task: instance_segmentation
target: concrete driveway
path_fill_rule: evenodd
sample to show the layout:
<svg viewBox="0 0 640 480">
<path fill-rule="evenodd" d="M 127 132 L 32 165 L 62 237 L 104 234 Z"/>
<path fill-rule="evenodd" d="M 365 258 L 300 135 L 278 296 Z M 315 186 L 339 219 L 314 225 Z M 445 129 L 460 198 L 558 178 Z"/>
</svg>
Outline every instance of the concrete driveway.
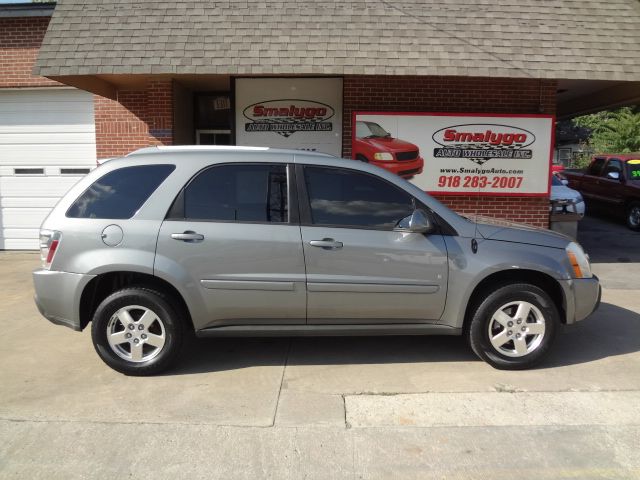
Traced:
<svg viewBox="0 0 640 480">
<path fill-rule="evenodd" d="M 33 304 L 30 272 L 39 262 L 36 254 L 0 252 L 0 478 L 248 478 L 382 478 L 574 479 L 593 478 L 640 478 L 640 259 L 636 256 L 640 235 L 600 219 L 587 218 L 581 226 L 581 239 L 594 258 L 594 269 L 605 285 L 602 306 L 592 317 L 562 333 L 549 360 L 536 370 L 520 372 L 497 371 L 475 358 L 461 338 L 435 337 L 329 338 L 307 339 L 219 339 L 194 342 L 179 367 L 165 375 L 151 378 L 127 378 L 105 367 L 92 349 L 89 332 L 77 333 L 43 320 Z M 619 253 L 611 254 L 604 243 L 614 241 Z"/>
</svg>

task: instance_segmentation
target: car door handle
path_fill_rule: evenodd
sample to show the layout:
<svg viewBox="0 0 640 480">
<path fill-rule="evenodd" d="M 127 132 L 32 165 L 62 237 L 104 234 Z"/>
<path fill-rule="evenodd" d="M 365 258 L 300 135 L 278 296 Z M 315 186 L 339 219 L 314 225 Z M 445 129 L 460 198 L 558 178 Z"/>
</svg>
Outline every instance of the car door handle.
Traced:
<svg viewBox="0 0 640 480">
<path fill-rule="evenodd" d="M 186 231 L 182 233 L 172 233 L 171 236 L 172 239 L 188 242 L 199 242 L 204 240 L 204 235 L 191 231 Z"/>
<path fill-rule="evenodd" d="M 312 240 L 308 243 L 312 246 L 322 248 L 326 250 L 339 249 L 343 247 L 343 243 L 335 240 L 331 238 L 325 238 L 321 240 Z"/>
</svg>

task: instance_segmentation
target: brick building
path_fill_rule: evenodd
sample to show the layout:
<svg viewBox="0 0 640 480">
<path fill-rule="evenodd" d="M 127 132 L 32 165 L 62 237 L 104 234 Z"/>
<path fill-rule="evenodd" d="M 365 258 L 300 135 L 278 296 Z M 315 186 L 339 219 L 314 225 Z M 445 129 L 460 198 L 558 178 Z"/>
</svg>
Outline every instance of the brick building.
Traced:
<svg viewBox="0 0 640 480">
<path fill-rule="evenodd" d="M 495 0 L 481 4 L 470 0 L 414 2 L 304 1 L 293 3 L 273 0 L 220 2 L 187 1 L 151 2 L 60 0 L 56 6 L 0 6 L 0 94 L 37 88 L 72 93 L 59 87 L 68 85 L 92 94 L 94 155 L 84 155 L 84 162 L 56 163 L 62 179 L 62 167 L 86 167 L 86 161 L 117 156 L 148 145 L 244 143 L 246 108 L 253 93 L 264 93 L 264 100 L 273 101 L 273 94 L 258 81 L 248 96 L 238 85 L 245 80 L 280 79 L 279 98 L 299 98 L 283 96 L 285 90 L 302 91 L 305 79 L 339 79 L 339 85 L 332 94 L 336 98 L 333 153 L 352 158 L 354 116 L 360 112 L 516 115 L 567 117 L 609 107 L 640 103 L 640 4 L 635 0 L 573 2 L 560 0 L 521 3 Z M 548 222 L 548 194 L 506 194 L 484 191 L 482 195 L 434 191 L 434 195 L 459 212 L 491 215 L 545 227 Z M 273 133 L 267 142 L 287 147 L 290 139 L 303 138 L 302 134 L 285 135 Z M 540 154 L 535 161 L 548 166 L 549 156 Z M 420 149 L 427 166 L 432 152 Z M 3 159 L 14 170 L 19 163 Z M 86 96 L 77 100 L 86 107 Z M 549 175 L 546 167 L 537 175 Z"/>
</svg>

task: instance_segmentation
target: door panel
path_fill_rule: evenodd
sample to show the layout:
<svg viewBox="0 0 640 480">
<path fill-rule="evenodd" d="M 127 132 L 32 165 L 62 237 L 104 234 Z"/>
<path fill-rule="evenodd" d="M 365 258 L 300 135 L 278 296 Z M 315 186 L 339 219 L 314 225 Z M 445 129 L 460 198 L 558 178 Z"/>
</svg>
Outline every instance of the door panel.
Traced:
<svg viewBox="0 0 640 480">
<path fill-rule="evenodd" d="M 306 320 L 305 266 L 296 209 L 289 211 L 290 181 L 287 164 L 281 163 L 243 163 L 216 164 L 198 173 L 177 197 L 161 229 L 157 247 L 160 269 L 169 264 L 168 271 L 176 270 L 174 277 L 197 298 L 201 311 L 194 320 L 197 329 L 220 325 L 277 324 L 303 324 Z"/>
<path fill-rule="evenodd" d="M 158 256 L 167 258 L 182 271 L 191 287 L 197 290 L 204 303 L 208 318 L 194 320 L 197 329 L 226 324 L 239 325 L 252 323 L 273 324 L 305 324 L 306 305 L 305 270 L 299 226 L 282 224 L 259 224 L 224 222 L 209 222 L 168 220 L 162 223 L 157 248 Z M 185 241 L 172 238 L 172 233 L 195 232 L 205 237 L 200 241 Z"/>
<path fill-rule="evenodd" d="M 445 305 L 448 270 L 446 246 L 441 235 L 432 235 L 361 229 L 302 226 L 301 230 L 307 271 L 307 322 L 319 324 L 362 323 L 409 323 L 438 321 Z M 310 241 L 332 239 L 343 244 L 340 248 L 326 248 L 311 246 Z"/>
</svg>

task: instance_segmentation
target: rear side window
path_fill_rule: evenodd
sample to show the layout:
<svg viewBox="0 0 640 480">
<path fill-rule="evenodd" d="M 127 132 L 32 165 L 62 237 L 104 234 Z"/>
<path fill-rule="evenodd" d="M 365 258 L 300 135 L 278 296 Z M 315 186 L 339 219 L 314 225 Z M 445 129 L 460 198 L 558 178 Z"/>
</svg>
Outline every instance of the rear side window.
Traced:
<svg viewBox="0 0 640 480">
<path fill-rule="evenodd" d="M 591 175 L 596 176 L 600 176 L 602 173 L 605 162 L 605 158 L 596 158 L 590 166 L 589 169 L 588 173 Z"/>
<path fill-rule="evenodd" d="M 263 222 L 281 223 L 288 222 L 287 172 L 285 165 L 273 164 L 231 164 L 212 167 L 200 173 L 184 190 L 184 217 L 189 219 L 213 221 Z"/>
<path fill-rule="evenodd" d="M 361 227 L 374 229 L 391 230 L 399 221 L 412 213 L 414 209 L 413 196 L 393 185 L 371 175 L 343 169 L 319 167 L 305 167 L 305 177 L 311 211 L 312 223 L 316 225 L 328 225 L 350 227 Z"/>
<path fill-rule="evenodd" d="M 175 168 L 175 165 L 144 165 L 121 168 L 110 172 L 96 181 L 77 199 L 67 211 L 66 216 L 72 218 L 121 219 L 129 219 L 134 215 L 150 196 Z"/>
</svg>

